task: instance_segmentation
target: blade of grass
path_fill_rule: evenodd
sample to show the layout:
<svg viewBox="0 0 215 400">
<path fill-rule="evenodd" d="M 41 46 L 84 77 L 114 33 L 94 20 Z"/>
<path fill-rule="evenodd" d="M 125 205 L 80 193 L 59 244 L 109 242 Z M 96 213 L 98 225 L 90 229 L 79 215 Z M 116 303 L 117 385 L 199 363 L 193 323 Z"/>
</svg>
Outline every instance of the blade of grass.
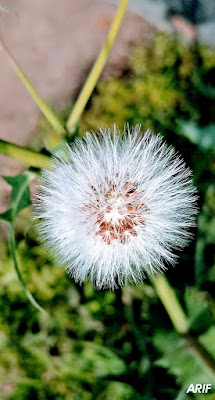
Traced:
<svg viewBox="0 0 215 400">
<path fill-rule="evenodd" d="M 0 139 L 0 154 L 7 155 L 5 156 L 11 157 L 29 165 L 33 167 L 43 168 L 47 168 L 50 162 L 50 157 L 47 156 L 25 148 L 8 142 Z"/>
<path fill-rule="evenodd" d="M 57 145 L 60 141 L 60 136 L 66 132 L 66 130 L 62 123 L 57 116 L 48 106 L 40 96 L 32 85 L 31 83 L 11 53 L 2 39 L 1 37 L 0 40 L 0 48 L 4 51 L 7 56 L 12 67 L 16 74 L 22 82 L 34 100 L 41 111 L 54 129 L 53 135 L 55 136 L 55 145 Z"/>
<path fill-rule="evenodd" d="M 93 91 L 107 60 L 109 54 L 113 45 L 120 27 L 128 2 L 128 0 L 121 0 L 116 14 L 102 49 L 94 65 L 84 86 L 71 112 L 67 122 L 67 128 L 69 132 L 73 132 L 84 109 Z"/>
</svg>

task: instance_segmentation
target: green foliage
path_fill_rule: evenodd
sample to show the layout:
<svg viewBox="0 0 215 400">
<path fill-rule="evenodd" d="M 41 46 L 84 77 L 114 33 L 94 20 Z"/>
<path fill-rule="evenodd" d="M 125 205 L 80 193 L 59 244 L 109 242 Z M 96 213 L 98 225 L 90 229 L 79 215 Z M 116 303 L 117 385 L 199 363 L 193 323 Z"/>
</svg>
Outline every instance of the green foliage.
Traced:
<svg viewBox="0 0 215 400">
<path fill-rule="evenodd" d="M 31 205 L 29 186 L 30 181 L 34 178 L 34 174 L 28 171 L 26 171 L 14 177 L 6 176 L 3 177 L 8 184 L 12 186 L 12 191 L 10 203 L 7 211 L 1 214 L 0 215 L 0 219 L 1 219 L 7 222 L 14 223 L 15 219 L 20 211 L 25 208 Z"/>
<path fill-rule="evenodd" d="M 154 336 L 153 343 L 158 350 L 162 353 L 162 357 L 156 361 L 156 364 L 164 368 L 168 369 L 171 373 L 177 377 L 178 382 L 183 384 L 184 387 L 188 387 L 192 382 L 193 384 L 200 383 L 210 383 L 213 381 L 214 377 L 205 367 L 197 357 L 196 357 L 191 345 L 188 348 L 188 344 L 186 343 L 186 339 L 180 337 L 174 332 L 168 333 L 164 331 L 157 331 Z"/>
<path fill-rule="evenodd" d="M 32 305 L 41 311 L 44 311 L 35 300 L 31 294 L 27 289 L 24 281 L 21 274 L 16 255 L 16 243 L 14 231 L 15 227 L 15 220 L 20 211 L 27 207 L 31 205 L 29 186 L 30 181 L 36 176 L 32 173 L 28 171 L 13 177 L 4 177 L 7 183 L 9 183 L 12 187 L 12 191 L 11 198 L 8 210 L 2 214 L 0 214 L 0 219 L 8 223 L 9 243 L 10 251 L 16 273 L 19 280 L 26 294 Z"/>
<path fill-rule="evenodd" d="M 137 287 L 129 286 L 115 292 L 97 291 L 87 282 L 81 287 L 69 279 L 64 270 L 53 264 L 47 251 L 39 245 L 31 225 L 23 230 L 19 229 L 18 235 L 17 257 L 22 266 L 23 277 L 31 292 L 47 311 L 48 315 L 36 312 L 28 301 L 18 282 L 4 243 L 0 245 L 0 258 L 4 267 L 0 269 L 0 301 L 1 305 L 0 326 L 0 386 L 1 400 L 154 400 L 201 400 L 207 395 L 193 394 L 185 395 L 190 383 L 214 383 L 210 368 L 197 357 L 191 341 L 176 334 L 170 321 L 152 286 L 147 281 Z M 167 271 L 168 278 L 175 289 L 190 322 L 191 334 L 211 356 L 215 357 L 214 337 L 215 301 L 214 295 L 215 267 L 214 250 L 215 226 L 214 149 L 213 127 L 215 123 L 213 91 L 215 84 L 213 72 L 215 67 L 215 52 L 204 47 L 186 48 L 163 35 L 158 35 L 148 48 L 134 48 L 130 70 L 120 79 L 112 78 L 105 82 L 100 82 L 82 119 L 79 133 L 114 123 L 121 128 L 126 121 L 133 125 L 140 122 L 144 129 L 152 129 L 163 134 L 183 155 L 188 164 L 192 168 L 194 181 L 200 191 L 198 225 L 193 231 L 195 239 L 179 256 L 179 265 Z M 23 207 L 29 205 L 29 193 L 26 185 L 28 177 L 24 174 L 16 181 L 7 181 L 14 187 L 11 204 L 4 220 L 11 221 Z M 207 399 L 214 400 L 214 393 L 209 393 Z"/>
<path fill-rule="evenodd" d="M 198 290 L 194 287 L 187 287 L 185 293 L 184 298 L 186 306 L 188 316 L 190 320 L 190 326 L 192 330 L 198 333 L 203 332 L 210 328 L 213 321 L 212 311 L 210 310 L 209 297 L 208 293 Z"/>
<path fill-rule="evenodd" d="M 32 313 L 30 305 L 21 291 L 13 271 L 4 253 L 4 271 L 0 293 L 2 305 L 2 311 L 0 324 L 2 333 L 0 363 L 4 370 L 1 392 L 8 381 L 12 379 L 17 391 L 8 398 L 22 398 L 30 399 L 32 395 L 37 399 L 62 398 L 67 399 L 76 398 L 84 399 L 103 398 L 100 393 L 104 391 L 104 398 L 109 399 L 111 394 L 111 388 L 116 388 L 116 399 L 131 398 L 137 393 L 132 386 L 123 381 L 130 363 L 126 363 L 126 355 L 132 357 L 132 348 L 126 338 L 126 327 L 122 313 L 123 305 L 120 299 L 120 293 L 98 292 L 87 283 L 83 288 L 77 286 L 67 277 L 62 269 L 54 267 L 50 262 L 46 253 L 34 240 L 31 236 L 27 236 L 27 245 L 21 242 L 18 251 L 19 258 L 23 264 L 28 266 L 24 272 L 26 281 L 30 285 L 32 293 L 40 297 L 40 302 L 48 308 L 49 317 L 42 314 Z M 123 352 L 122 345 L 125 346 L 125 358 Z M 115 319 L 117 312 L 118 320 Z M 111 320 L 112 324 L 107 326 Z"/>
<path fill-rule="evenodd" d="M 179 125 L 181 129 L 181 134 L 185 136 L 191 143 L 193 143 L 198 146 L 200 150 L 208 150 L 215 149 L 215 124 L 211 124 L 204 127 L 199 127 L 196 123 L 189 121 L 185 121 L 187 122 L 180 121 Z"/>
</svg>

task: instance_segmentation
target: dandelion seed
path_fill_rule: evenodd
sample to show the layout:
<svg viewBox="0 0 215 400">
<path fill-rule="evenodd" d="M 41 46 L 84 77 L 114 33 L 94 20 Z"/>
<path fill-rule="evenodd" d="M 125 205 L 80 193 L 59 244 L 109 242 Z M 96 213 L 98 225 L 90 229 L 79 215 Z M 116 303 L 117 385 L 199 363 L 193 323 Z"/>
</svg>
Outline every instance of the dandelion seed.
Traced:
<svg viewBox="0 0 215 400">
<path fill-rule="evenodd" d="M 39 232 L 47 245 L 55 255 L 57 261 L 64 264 L 69 275 L 81 284 L 88 277 L 97 288 L 108 288 L 113 290 L 117 287 L 129 282 L 136 283 L 142 281 L 146 273 L 152 274 L 166 269 L 168 264 L 174 264 L 177 258 L 172 250 L 184 248 L 190 236 L 189 228 L 193 226 L 196 212 L 196 190 L 190 181 L 191 173 L 173 147 L 167 146 L 160 135 L 155 135 L 149 131 L 142 135 L 138 125 L 131 131 L 121 133 L 114 127 L 97 133 L 87 133 L 85 139 L 78 139 L 68 150 L 70 162 L 66 156 L 64 160 L 53 159 L 53 169 L 43 172 L 40 194 L 37 195 L 36 218 L 40 218 Z"/>
</svg>

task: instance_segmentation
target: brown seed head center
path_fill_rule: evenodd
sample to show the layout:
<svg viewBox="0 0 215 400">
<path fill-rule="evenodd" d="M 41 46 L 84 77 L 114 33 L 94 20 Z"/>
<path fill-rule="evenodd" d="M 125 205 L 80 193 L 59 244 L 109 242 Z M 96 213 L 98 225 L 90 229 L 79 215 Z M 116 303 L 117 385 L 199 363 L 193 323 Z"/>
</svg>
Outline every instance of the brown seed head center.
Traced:
<svg viewBox="0 0 215 400">
<path fill-rule="evenodd" d="M 120 243 L 126 243 L 130 238 L 138 235 L 137 228 L 138 224 L 144 225 L 144 221 L 142 216 L 147 207 L 143 204 L 138 204 L 138 194 L 137 185 L 127 181 L 120 193 L 116 190 L 116 186 L 112 184 L 105 194 L 105 206 L 97 208 L 96 235 L 100 235 L 105 243 L 110 244 L 114 240 L 118 239 Z"/>
</svg>

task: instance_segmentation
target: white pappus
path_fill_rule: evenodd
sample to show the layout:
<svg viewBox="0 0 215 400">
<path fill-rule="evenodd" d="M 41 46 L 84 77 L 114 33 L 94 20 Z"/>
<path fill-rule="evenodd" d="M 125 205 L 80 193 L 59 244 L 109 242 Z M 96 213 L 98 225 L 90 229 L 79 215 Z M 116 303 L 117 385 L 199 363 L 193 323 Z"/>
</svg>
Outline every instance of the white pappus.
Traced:
<svg viewBox="0 0 215 400">
<path fill-rule="evenodd" d="M 36 195 L 35 216 L 39 219 L 38 228 L 42 239 L 54 255 L 57 262 L 64 265 L 69 275 L 81 284 L 88 277 L 97 288 L 108 288 L 112 290 L 128 282 L 137 283 L 143 280 L 145 273 L 152 274 L 166 269 L 168 264 L 174 264 L 176 260 L 173 249 L 183 249 L 190 237 L 189 228 L 195 225 L 194 217 L 197 212 L 196 205 L 197 193 L 190 180 L 191 172 L 175 149 L 167 145 L 160 136 L 148 131 L 142 135 L 139 125 L 129 131 L 127 126 L 122 134 L 115 126 L 96 133 L 87 133 L 84 139 L 78 138 L 69 149 L 64 159 L 52 159 L 52 169 L 43 171 L 40 192 Z"/>
</svg>

